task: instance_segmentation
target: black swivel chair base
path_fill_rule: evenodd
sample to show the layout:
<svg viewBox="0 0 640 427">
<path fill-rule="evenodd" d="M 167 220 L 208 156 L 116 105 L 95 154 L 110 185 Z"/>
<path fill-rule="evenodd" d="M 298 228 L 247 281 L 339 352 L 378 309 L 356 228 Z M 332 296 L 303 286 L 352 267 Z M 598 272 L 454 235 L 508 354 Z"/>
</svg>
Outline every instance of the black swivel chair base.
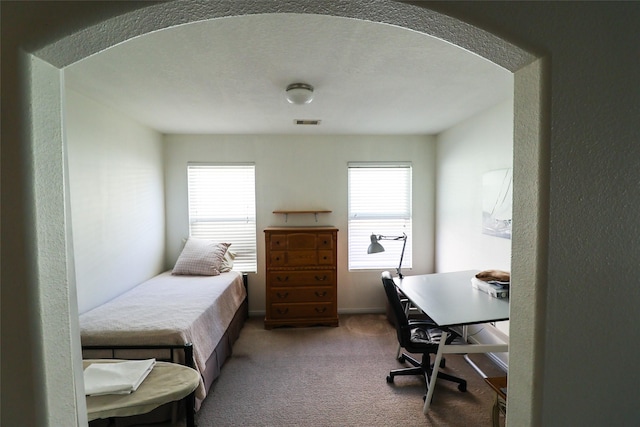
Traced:
<svg viewBox="0 0 640 427">
<path fill-rule="evenodd" d="M 386 379 L 388 383 L 393 383 L 394 376 L 415 375 L 422 375 L 425 379 L 427 389 L 433 368 L 428 354 L 423 355 L 422 363 L 407 354 L 404 353 L 397 359 L 401 362 L 407 361 L 415 367 L 391 370 Z M 457 383 L 459 392 L 467 392 L 467 384 L 466 380 L 438 371 L 438 378 Z M 445 368 L 445 362 L 443 358 L 440 364 L 440 368 Z M 423 398 L 426 399 L 426 392 Z"/>
</svg>

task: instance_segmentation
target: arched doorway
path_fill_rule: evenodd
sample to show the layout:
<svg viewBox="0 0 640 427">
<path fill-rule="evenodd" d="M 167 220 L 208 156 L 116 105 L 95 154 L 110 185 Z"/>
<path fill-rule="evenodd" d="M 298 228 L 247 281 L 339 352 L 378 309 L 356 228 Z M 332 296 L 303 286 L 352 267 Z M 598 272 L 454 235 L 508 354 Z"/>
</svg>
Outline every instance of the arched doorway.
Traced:
<svg viewBox="0 0 640 427">
<path fill-rule="evenodd" d="M 37 221 L 36 236 L 40 285 L 38 290 L 42 303 L 43 354 L 47 358 L 58 353 L 75 355 L 67 364 L 57 364 L 45 373 L 47 387 L 64 384 L 64 388 L 48 389 L 51 413 L 63 412 L 73 394 L 74 384 L 69 383 L 70 372 L 80 375 L 79 344 L 77 318 L 73 304 L 75 292 L 72 276 L 73 257 L 66 214 L 64 149 L 63 92 L 60 81 L 60 72 L 65 66 L 133 37 L 176 25 L 228 16 L 261 13 L 312 13 L 347 17 L 397 25 L 447 40 L 516 73 L 516 89 L 514 167 L 514 231 L 512 272 L 515 280 L 522 280 L 528 294 L 512 296 L 512 306 L 519 315 L 512 318 L 511 360 L 510 369 L 511 378 L 530 385 L 541 349 L 535 350 L 537 326 L 541 315 L 539 304 L 542 295 L 537 287 L 540 261 L 536 251 L 544 226 L 540 199 L 544 200 L 544 153 L 540 150 L 539 115 L 542 103 L 540 85 L 541 63 L 525 51 L 491 34 L 444 15 L 426 9 L 389 0 L 372 5 L 367 2 L 350 2 L 337 9 L 333 4 L 302 1 L 280 5 L 263 2 L 235 2 L 232 7 L 211 2 L 205 5 L 188 2 L 156 4 L 109 20 L 74 34 L 29 55 L 32 105 L 32 125 L 31 146 L 34 156 L 33 181 L 38 202 L 35 215 Z M 512 399 L 523 403 L 510 406 L 510 413 L 528 415 L 535 404 L 535 392 L 528 386 L 510 389 L 510 396 L 521 394 L 522 399 Z M 78 416 L 82 420 L 82 393 L 75 392 Z M 64 292 L 50 290 L 51 283 L 64 284 Z"/>
</svg>

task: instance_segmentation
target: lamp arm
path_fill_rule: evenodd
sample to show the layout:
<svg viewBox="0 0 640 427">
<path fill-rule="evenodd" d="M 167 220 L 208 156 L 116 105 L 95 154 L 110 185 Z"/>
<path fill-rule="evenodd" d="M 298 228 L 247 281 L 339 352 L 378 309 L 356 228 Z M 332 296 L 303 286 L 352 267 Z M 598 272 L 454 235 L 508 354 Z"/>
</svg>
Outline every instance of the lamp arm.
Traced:
<svg viewBox="0 0 640 427">
<path fill-rule="evenodd" d="M 381 240 L 395 240 L 393 241 L 403 240 L 403 245 L 400 260 L 397 269 L 398 278 L 402 279 L 403 277 L 401 270 L 404 255 L 406 246 L 407 239 L 407 235 L 403 232 L 402 236 L 387 236 L 381 235 L 371 234 L 371 244 L 369 247 L 368 253 L 380 252 L 385 250 L 377 242 Z M 371 250 L 375 246 L 381 247 L 379 250 Z"/>
<path fill-rule="evenodd" d="M 405 250 L 406 246 L 407 238 L 406 234 L 403 233 L 402 239 L 403 241 L 403 246 L 400 259 L 398 268 L 397 269 L 398 276 L 401 280 L 403 277 L 401 270 L 402 263 Z"/>
<path fill-rule="evenodd" d="M 378 235 L 374 235 L 378 241 L 381 240 L 393 240 L 397 241 L 399 240 L 403 240 L 406 242 L 407 237 L 405 233 L 404 232 L 402 236 L 390 236 Z"/>
</svg>

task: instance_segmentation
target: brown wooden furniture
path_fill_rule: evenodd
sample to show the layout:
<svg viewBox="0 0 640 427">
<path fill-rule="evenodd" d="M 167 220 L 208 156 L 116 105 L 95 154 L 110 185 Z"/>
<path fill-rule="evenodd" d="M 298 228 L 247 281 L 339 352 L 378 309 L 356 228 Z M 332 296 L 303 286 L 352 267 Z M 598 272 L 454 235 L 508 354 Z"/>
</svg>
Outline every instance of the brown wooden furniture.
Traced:
<svg viewBox="0 0 640 427">
<path fill-rule="evenodd" d="M 485 380 L 491 387 L 496 393 L 496 396 L 494 404 L 492 408 L 492 422 L 494 427 L 500 427 L 500 414 L 506 414 L 506 401 L 507 397 L 506 393 L 507 385 L 507 376 L 497 377 L 485 378 Z"/>
<path fill-rule="evenodd" d="M 319 325 L 338 326 L 337 303 L 337 229 L 333 227 L 270 227 L 265 229 L 266 247 L 266 305 L 265 328 L 269 329 L 279 326 L 308 326 Z"/>
<path fill-rule="evenodd" d="M 284 214 L 285 216 L 285 222 L 289 221 L 288 220 L 288 215 L 291 214 L 297 214 L 295 215 L 304 214 L 314 214 L 315 218 L 315 222 L 318 222 L 318 214 L 323 213 L 330 213 L 333 211 L 327 210 L 276 210 L 272 212 L 274 213 L 272 214 Z"/>
</svg>

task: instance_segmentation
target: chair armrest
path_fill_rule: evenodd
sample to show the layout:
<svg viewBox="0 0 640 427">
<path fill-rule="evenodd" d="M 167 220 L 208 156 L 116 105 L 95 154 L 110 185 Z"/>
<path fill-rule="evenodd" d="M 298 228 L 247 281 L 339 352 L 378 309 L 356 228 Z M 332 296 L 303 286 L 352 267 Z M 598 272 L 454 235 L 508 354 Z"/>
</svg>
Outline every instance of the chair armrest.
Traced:
<svg viewBox="0 0 640 427">
<path fill-rule="evenodd" d="M 426 320 L 409 320 L 409 330 L 417 328 L 425 329 L 431 331 L 430 335 L 438 335 L 433 333 L 433 331 L 444 331 L 448 332 L 448 336 L 446 342 L 447 345 L 451 344 L 457 339 L 461 338 L 460 334 L 449 328 L 445 327 L 441 327 L 434 323 L 433 321 L 424 319 Z"/>
<path fill-rule="evenodd" d="M 408 321 L 408 323 L 410 328 L 417 328 L 417 327 L 429 329 L 443 329 L 439 327 L 431 320 L 429 319 L 412 319 Z"/>
</svg>

